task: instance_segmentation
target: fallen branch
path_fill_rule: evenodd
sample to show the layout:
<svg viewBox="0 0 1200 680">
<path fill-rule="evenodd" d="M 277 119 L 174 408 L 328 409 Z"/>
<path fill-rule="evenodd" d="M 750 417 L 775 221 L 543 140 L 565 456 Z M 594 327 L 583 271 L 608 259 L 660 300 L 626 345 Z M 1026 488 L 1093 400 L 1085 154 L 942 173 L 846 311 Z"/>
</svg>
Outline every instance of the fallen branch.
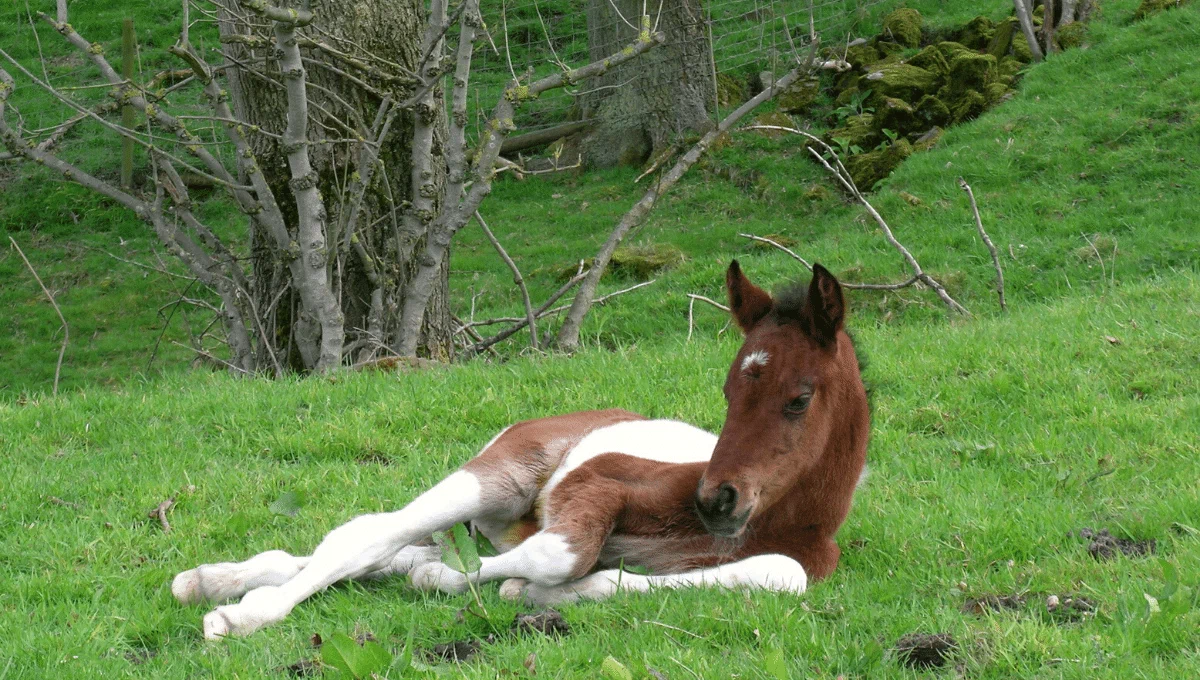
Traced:
<svg viewBox="0 0 1200 680">
<path fill-rule="evenodd" d="M 592 125 L 592 121 L 576 121 L 537 131 L 505 138 L 501 145 L 500 154 L 505 155 L 519 152 L 528 149 L 547 145 L 560 139 L 586 130 Z"/>
<path fill-rule="evenodd" d="M 158 520 L 164 533 L 170 532 L 171 527 L 167 519 L 167 512 L 175 505 L 175 496 L 172 496 L 162 502 L 148 513 L 149 518 Z"/>
<path fill-rule="evenodd" d="M 794 259 L 802 263 L 807 269 L 812 270 L 812 265 L 804 259 L 786 247 L 773 240 L 767 238 L 745 233 L 738 233 L 739 236 L 760 242 L 770 245 L 786 253 Z"/>
<path fill-rule="evenodd" d="M 526 312 L 527 324 L 530 330 L 530 342 L 533 349 L 538 349 L 539 345 L 536 327 L 536 319 L 528 291 L 523 278 L 518 268 L 485 222 L 477 209 L 474 214 L 477 221 L 488 239 L 492 244 L 513 275 L 513 280 L 520 290 Z"/>
<path fill-rule="evenodd" d="M 809 152 L 839 181 L 848 192 L 862 204 L 880 228 L 889 244 L 901 254 L 913 272 L 913 278 L 931 287 L 951 310 L 969 316 L 970 312 L 950 296 L 943 286 L 923 270 L 918 262 L 909 250 L 899 242 L 884 219 L 860 191 L 835 151 L 821 139 L 807 132 L 790 127 L 769 125 L 759 125 L 746 128 L 748 130 L 762 129 L 784 131 L 803 136 L 823 148 L 828 156 L 837 164 L 837 168 L 833 167 L 827 159 L 812 146 L 808 147 Z M 899 284 L 886 284 L 895 288 L 901 288 L 916 283 L 912 281 Z M 892 288 L 874 288 L 878 289 L 894 289 Z"/>
<path fill-rule="evenodd" d="M 996 286 L 1000 306 L 1003 311 L 1007 311 L 1005 299 L 1003 274 L 997 250 L 984 228 L 973 192 L 971 188 L 964 178 L 960 177 L 958 181 L 960 186 L 968 195 L 978 231 L 991 255 L 996 272 L 997 281 Z"/>
<path fill-rule="evenodd" d="M 63 337 L 56 366 L 52 394 L 56 396 L 59 384 L 62 363 L 69 340 L 69 327 L 53 295 L 47 288 L 15 240 L 10 236 L 10 241 L 50 302 L 61 321 L 61 327 L 63 331 Z"/>
</svg>

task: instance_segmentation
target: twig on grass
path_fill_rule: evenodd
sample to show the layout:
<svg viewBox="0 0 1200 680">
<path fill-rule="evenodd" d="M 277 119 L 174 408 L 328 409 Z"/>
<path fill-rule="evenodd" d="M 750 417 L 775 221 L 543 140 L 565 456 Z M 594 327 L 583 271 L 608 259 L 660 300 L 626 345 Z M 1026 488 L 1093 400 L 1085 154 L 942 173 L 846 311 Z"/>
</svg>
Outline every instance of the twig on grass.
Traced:
<svg viewBox="0 0 1200 680">
<path fill-rule="evenodd" d="M 1005 299 L 1003 274 L 997 250 L 983 226 L 975 198 L 971 188 L 964 178 L 959 177 L 958 181 L 960 186 L 968 195 L 978 231 L 991 255 L 996 272 L 997 279 L 996 288 L 998 294 L 1000 307 L 1003 311 L 1007 311 Z"/>
<path fill-rule="evenodd" d="M 812 265 L 807 261 L 783 245 L 771 239 L 750 234 L 744 233 L 738 233 L 739 236 L 760 242 L 770 245 L 786 253 L 790 256 L 803 264 L 807 269 L 812 270 Z"/>
<path fill-rule="evenodd" d="M 730 311 L 728 307 L 710 299 L 704 296 L 690 293 L 686 295 L 689 299 L 688 318 L 688 332 L 687 341 L 690 341 L 693 333 L 694 321 L 694 305 L 697 300 L 705 302 L 717 308 L 727 312 Z"/>
<path fill-rule="evenodd" d="M 63 333 L 63 337 L 56 365 L 52 394 L 57 395 L 64 355 L 69 342 L 69 327 L 53 295 L 47 288 L 15 240 L 10 235 L 9 239 L 12 246 L 18 253 L 28 269 L 35 279 L 43 292 L 49 300 L 60 320 Z"/>
<path fill-rule="evenodd" d="M 171 527 L 167 519 L 167 512 L 175 505 L 175 496 L 171 496 L 162 502 L 148 513 L 149 518 L 158 520 L 164 533 L 170 532 Z"/>
</svg>

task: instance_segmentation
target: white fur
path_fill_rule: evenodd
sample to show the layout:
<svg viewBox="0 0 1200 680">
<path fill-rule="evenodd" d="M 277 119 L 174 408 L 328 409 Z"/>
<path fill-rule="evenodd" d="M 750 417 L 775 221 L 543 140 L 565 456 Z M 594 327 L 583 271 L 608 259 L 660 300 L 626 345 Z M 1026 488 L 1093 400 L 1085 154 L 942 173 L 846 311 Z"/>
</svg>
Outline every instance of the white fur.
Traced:
<svg viewBox="0 0 1200 680">
<path fill-rule="evenodd" d="M 413 585 L 419 589 L 428 590 L 438 589 L 448 593 L 464 592 L 468 587 L 468 579 L 475 584 L 517 577 L 543 585 L 558 585 L 570 579 L 577 559 L 566 540 L 558 534 L 543 531 L 532 536 L 515 548 L 498 556 L 481 558 L 481 567 L 477 573 L 463 574 L 439 562 L 429 563 L 416 567 L 411 574 Z"/>
<path fill-rule="evenodd" d="M 543 508 L 554 488 L 572 471 L 591 459 L 606 453 L 620 453 L 649 460 L 672 463 L 708 462 L 718 439 L 715 435 L 685 423 L 671 420 L 649 420 L 624 422 L 595 430 L 581 440 L 566 456 L 539 494 Z"/>
<path fill-rule="evenodd" d="M 452 474 L 397 512 L 366 515 L 354 519 L 329 533 L 314 552 L 306 566 L 293 577 L 280 585 L 265 585 L 248 591 L 238 604 L 220 606 L 204 617 L 205 638 L 213 639 L 231 635 L 243 636 L 265 626 L 282 620 L 294 606 L 316 592 L 340 580 L 359 577 L 392 568 L 401 549 L 426 536 L 477 516 L 484 510 L 479 481 L 472 473 L 461 470 Z"/>
<path fill-rule="evenodd" d="M 769 362 L 769 354 L 763 350 L 757 350 L 747 355 L 743 360 L 741 366 L 741 372 L 747 372 L 752 368 L 758 366 L 766 366 Z"/>
<path fill-rule="evenodd" d="M 614 569 L 599 571 L 576 581 L 550 586 L 531 583 L 524 587 L 524 599 L 539 605 L 548 605 L 585 599 L 594 600 L 606 598 L 620 591 L 645 592 L 657 587 L 668 588 L 700 586 L 716 586 L 741 589 L 763 589 L 777 592 L 804 593 L 807 587 L 807 576 L 802 566 L 796 560 L 783 555 L 771 554 L 756 556 L 722 566 L 666 575 L 638 575 Z M 507 584 L 506 595 L 511 598 L 520 587 L 519 583 Z"/>
</svg>

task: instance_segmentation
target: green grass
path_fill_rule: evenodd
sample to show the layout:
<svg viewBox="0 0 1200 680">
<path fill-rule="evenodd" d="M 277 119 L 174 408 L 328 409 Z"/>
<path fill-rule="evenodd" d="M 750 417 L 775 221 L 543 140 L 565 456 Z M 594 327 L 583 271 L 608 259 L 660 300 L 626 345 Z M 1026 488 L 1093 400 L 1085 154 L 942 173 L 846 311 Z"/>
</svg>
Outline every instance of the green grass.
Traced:
<svg viewBox="0 0 1200 680">
<path fill-rule="evenodd" d="M 524 658 L 535 652 L 540 677 L 598 677 L 601 660 L 612 654 L 640 677 L 771 677 L 766 660 L 782 654 L 793 677 L 913 677 L 888 650 L 907 632 L 950 632 L 962 645 L 953 674 L 974 677 L 1176 678 L 1200 676 L 1200 488 L 1200 206 L 1193 199 L 1200 187 L 1200 9 L 1193 5 L 1130 25 L 1134 0 L 1112 0 L 1089 31 L 1089 45 L 1027 70 L 1016 99 L 947 134 L 937 149 L 912 157 L 871 197 L 904 242 L 976 317 L 952 320 L 928 292 L 851 294 L 851 325 L 868 358 L 873 407 L 870 476 L 840 537 L 845 556 L 837 573 L 802 597 L 699 591 L 630 596 L 564 608 L 575 634 L 563 641 L 502 637 L 452 675 L 525 677 Z M 521 356 L 522 333 L 501 349 L 504 359 L 411 374 L 255 381 L 185 370 L 183 314 L 156 313 L 184 290 L 173 280 L 115 260 L 101 250 L 154 265 L 152 236 L 126 213 L 56 179 L 0 164 L 0 223 L 23 247 L 62 305 L 72 329 L 61 396 L 48 396 L 58 350 L 57 319 L 14 251 L 0 252 L 0 307 L 11 331 L 0 336 L 0 677 L 286 677 L 280 667 L 314 655 L 308 636 L 369 631 L 396 654 L 412 629 L 418 647 L 487 634 L 485 623 L 455 617 L 468 598 L 418 594 L 399 581 L 338 587 L 299 606 L 287 621 L 244 640 L 204 643 L 199 624 L 204 608 L 177 606 L 167 588 L 173 574 L 202 562 L 243 558 L 269 547 L 308 552 L 325 532 L 355 514 L 396 508 L 467 459 L 500 428 L 521 419 L 570 410 L 617 406 L 717 429 L 723 416 L 719 384 L 739 341 L 718 311 L 697 305 L 695 339 L 687 343 L 686 292 L 720 298 L 723 269 L 734 255 L 755 280 L 770 286 L 798 276 L 798 265 L 780 254 L 751 247 L 737 232 L 789 235 L 801 254 L 852 280 L 901 280 L 907 273 L 862 211 L 838 197 L 808 198 L 810 188 L 829 184 L 795 142 L 743 133 L 687 176 L 629 242 L 674 244 L 689 258 L 653 284 L 595 311 L 584 326 L 585 350 L 573 358 Z M 645 190 L 634 169 L 500 183 L 482 211 L 526 275 L 537 300 L 557 288 L 560 268 L 593 253 L 614 223 Z M 510 275 L 472 225 L 454 243 L 452 307 L 465 317 L 474 295 L 478 319 L 520 311 Z M 1097 562 L 1068 531 L 1086 526 L 1159 542 L 1155 557 Z M 996 311 L 991 266 L 955 177 L 973 184 L 989 232 L 1003 252 L 1011 315 Z M 85 126 L 65 148 L 91 167 L 115 175 L 115 147 Z M 909 2 L 943 26 L 983 12 L 1001 17 L 1007 3 Z M 980 617 L 959 611 L 968 596 L 1026 593 L 1023 607 Z M 1097 615 L 1073 623 L 1046 611 L 1050 594 L 1092 599 Z M 168 40 L 172 3 L 154 2 L 137 16 L 155 40 Z M 78 9 L 77 25 L 116 36 L 119 8 Z M 0 44 L 27 61 L 37 49 L 11 22 L 0 22 Z M 17 93 L 26 118 L 55 119 L 47 102 L 25 85 Z M 174 494 L 173 531 L 165 535 L 145 512 Z M 503 628 L 516 610 L 489 587 L 483 600 Z M 303 501 L 296 517 L 273 514 L 268 505 L 290 491 Z M 43 49 L 60 57 L 68 52 L 43 31 Z M 166 326 L 158 361 L 147 371 L 150 350 Z M 51 60 L 58 78 L 80 65 Z M 614 275 L 601 293 L 634 283 Z M 203 209 L 218 216 L 228 207 L 214 199 Z M 208 323 L 200 312 L 188 312 L 194 328 Z M 1181 586 L 1165 598 L 1174 570 Z"/>
<path fill-rule="evenodd" d="M 1168 273 L 1114 292 L 1023 309 L 1010 317 L 933 330 L 920 326 L 859 328 L 858 341 L 871 361 L 866 375 L 874 396 L 871 474 L 840 537 L 846 553 L 837 573 L 802 597 L 699 591 L 630 596 L 563 609 L 576 632 L 560 644 L 540 639 L 503 637 L 455 673 L 482 678 L 509 671 L 522 675 L 522 660 L 535 651 L 540 672 L 555 677 L 594 677 L 600 660 L 612 653 L 643 677 L 646 666 L 684 678 L 679 662 L 704 677 L 764 677 L 763 656 L 781 649 L 794 676 L 907 677 L 885 650 L 908 632 L 951 632 L 963 645 L 958 662 L 972 677 L 1188 677 L 1200 672 L 1198 594 L 1200 435 L 1200 272 Z M 717 428 L 722 418 L 719 381 L 739 342 L 729 337 L 584 353 L 572 359 L 528 358 L 497 367 L 478 364 L 405 375 L 365 374 L 330 379 L 245 382 L 218 375 L 191 375 L 144 387 L 91 391 L 0 409 L 0 473 L 6 481 L 0 548 L 0 635 L 17 676 L 255 677 L 310 655 L 309 635 L 369 631 L 397 652 L 411 628 L 420 647 L 490 632 L 481 621 L 454 619 L 467 597 L 416 594 L 400 581 L 334 588 L 298 607 L 287 621 L 244 640 L 205 643 L 198 627 L 204 608 L 177 606 L 167 587 L 173 574 L 203 561 L 241 558 L 270 547 L 307 552 L 326 531 L 355 514 L 395 508 L 466 460 L 497 430 L 515 420 L 572 409 L 620 406 Z M 1108 527 L 1118 534 L 1158 540 L 1158 557 L 1097 562 L 1068 531 L 1084 526 Z M 978 617 L 958 611 L 968 595 L 1029 592 L 1031 602 L 1021 610 Z M 1068 624 L 1045 613 L 1046 595 L 1084 595 L 1098 605 L 1096 617 Z M 1143 594 L 1162 595 L 1167 562 L 1181 574 L 1181 588 L 1151 617 Z M 179 497 L 167 535 L 144 513 L 172 494 Z M 272 514 L 267 505 L 289 491 L 305 500 L 295 518 Z M 505 627 L 515 609 L 484 587 L 484 603 Z M 125 658 L 129 653 L 152 657 L 136 667 Z"/>
</svg>

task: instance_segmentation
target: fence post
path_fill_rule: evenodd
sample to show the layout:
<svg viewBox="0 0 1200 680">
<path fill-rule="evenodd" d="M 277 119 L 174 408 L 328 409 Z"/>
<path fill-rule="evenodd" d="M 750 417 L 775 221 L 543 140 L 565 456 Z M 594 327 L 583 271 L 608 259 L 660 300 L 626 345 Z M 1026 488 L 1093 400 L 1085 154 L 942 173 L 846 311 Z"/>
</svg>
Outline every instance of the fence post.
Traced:
<svg viewBox="0 0 1200 680">
<path fill-rule="evenodd" d="M 122 35 L 122 76 L 131 84 L 133 79 L 136 43 L 133 20 L 131 17 L 123 20 Z M 120 183 L 123 189 L 128 189 L 132 187 L 132 180 L 134 145 L 133 140 L 127 137 L 122 137 L 122 157 L 120 173 Z M 122 108 L 122 125 L 127 129 L 132 129 L 135 124 L 134 108 L 126 103 Z"/>
</svg>

